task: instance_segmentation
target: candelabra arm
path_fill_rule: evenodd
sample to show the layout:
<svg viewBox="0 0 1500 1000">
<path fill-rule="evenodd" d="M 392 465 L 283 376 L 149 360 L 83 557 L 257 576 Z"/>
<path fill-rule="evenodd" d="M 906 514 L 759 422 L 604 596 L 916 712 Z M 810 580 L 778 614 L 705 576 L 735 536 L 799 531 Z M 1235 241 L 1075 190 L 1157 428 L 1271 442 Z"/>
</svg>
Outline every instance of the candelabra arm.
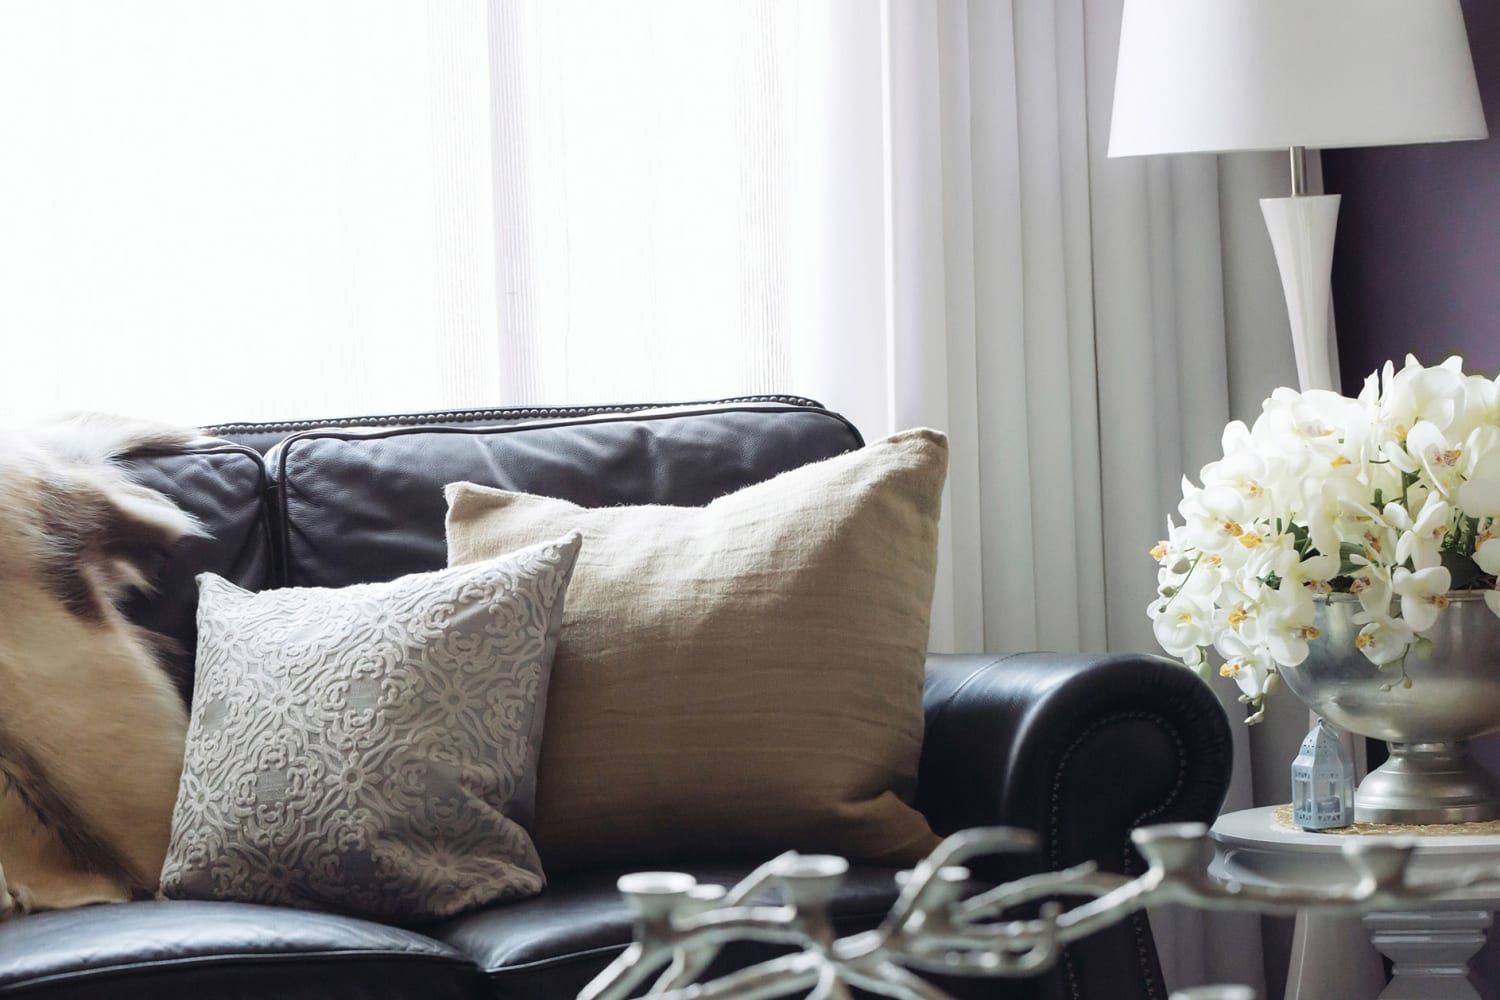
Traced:
<svg viewBox="0 0 1500 1000">
<path fill-rule="evenodd" d="M 672 923 L 674 932 L 681 936 L 700 935 L 717 940 L 751 936 L 764 940 L 788 940 L 802 933 L 803 918 L 790 906 L 760 906 L 756 907 L 738 907 L 675 918 Z"/>
<path fill-rule="evenodd" d="M 697 984 L 662 994 L 662 1000 L 769 1000 L 792 993 L 810 990 L 818 983 L 825 962 L 816 953 L 804 952 L 763 962 L 704 984 Z"/>
<path fill-rule="evenodd" d="M 838 971 L 837 967 L 831 964 L 825 964 L 821 970 L 817 984 L 806 1000 L 853 1000 L 847 985 Z"/>
<path fill-rule="evenodd" d="M 946 890 L 938 877 L 942 869 L 960 865 L 971 857 L 990 854 L 1035 852 L 1038 845 L 1038 837 L 1031 831 L 1007 827 L 981 827 L 958 832 L 946 838 L 922 861 L 916 865 L 880 929 L 891 934 L 931 901 L 929 896 Z"/>
<path fill-rule="evenodd" d="M 797 851 L 787 851 L 754 869 L 729 890 L 723 901 L 724 906 L 739 906 L 758 893 L 771 888 L 776 884 L 778 871 L 788 862 L 799 856 Z"/>
<path fill-rule="evenodd" d="M 859 970 L 846 970 L 851 984 L 867 991 L 899 1000 L 953 1000 L 952 996 L 940 988 L 924 980 L 891 961 L 881 961 L 873 965 L 869 971 Z"/>
<path fill-rule="evenodd" d="M 1121 885 L 1107 893 L 1058 915 L 1056 919 L 1057 934 L 1063 945 L 1087 936 L 1105 927 L 1110 926 L 1132 913 L 1156 901 L 1153 897 L 1159 895 L 1160 883 L 1153 876 L 1156 872 L 1148 871 L 1145 875 Z"/>
<path fill-rule="evenodd" d="M 675 951 L 672 962 L 647 992 L 648 997 L 660 997 L 687 986 L 694 982 L 708 969 L 717 953 L 717 948 L 691 950 L 680 948 Z"/>
<path fill-rule="evenodd" d="M 998 916 L 1011 907 L 1055 895 L 1101 896 L 1118 889 L 1131 881 L 1127 876 L 1098 872 L 1095 862 L 1087 862 L 1057 873 L 1043 873 L 1027 877 L 999 886 L 960 902 L 955 907 L 955 920 L 959 922 L 977 921 Z"/>
<path fill-rule="evenodd" d="M 637 941 L 629 946 L 579 992 L 577 1000 L 624 1000 L 658 968 L 672 959 L 672 948 L 653 944 L 649 946 Z"/>
</svg>

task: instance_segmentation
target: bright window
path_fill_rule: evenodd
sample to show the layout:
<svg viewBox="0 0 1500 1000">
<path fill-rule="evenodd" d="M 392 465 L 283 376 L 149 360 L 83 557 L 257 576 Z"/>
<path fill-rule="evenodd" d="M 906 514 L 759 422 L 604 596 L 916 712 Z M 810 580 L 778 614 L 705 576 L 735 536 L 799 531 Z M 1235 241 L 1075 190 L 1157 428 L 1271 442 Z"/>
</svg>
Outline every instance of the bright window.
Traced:
<svg viewBox="0 0 1500 1000">
<path fill-rule="evenodd" d="M 107 409 L 187 422 L 328 415 L 499 403 L 668 399 L 796 388 L 787 384 L 788 342 L 795 336 L 796 68 L 796 4 L 771 0 L 594 4 L 580 0 L 302 0 L 34 0 L 0 7 L 0 422 L 69 408 Z"/>
</svg>

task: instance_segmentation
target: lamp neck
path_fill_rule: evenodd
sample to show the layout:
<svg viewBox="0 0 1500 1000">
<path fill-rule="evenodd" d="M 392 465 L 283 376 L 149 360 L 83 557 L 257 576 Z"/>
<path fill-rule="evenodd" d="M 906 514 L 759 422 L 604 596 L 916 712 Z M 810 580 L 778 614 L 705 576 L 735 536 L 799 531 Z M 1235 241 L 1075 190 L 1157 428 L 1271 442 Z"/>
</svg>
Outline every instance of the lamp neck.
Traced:
<svg viewBox="0 0 1500 1000">
<path fill-rule="evenodd" d="M 1295 146 L 1290 148 L 1290 164 L 1293 196 L 1301 197 L 1307 195 L 1306 154 L 1306 148 L 1302 146 Z"/>
</svg>

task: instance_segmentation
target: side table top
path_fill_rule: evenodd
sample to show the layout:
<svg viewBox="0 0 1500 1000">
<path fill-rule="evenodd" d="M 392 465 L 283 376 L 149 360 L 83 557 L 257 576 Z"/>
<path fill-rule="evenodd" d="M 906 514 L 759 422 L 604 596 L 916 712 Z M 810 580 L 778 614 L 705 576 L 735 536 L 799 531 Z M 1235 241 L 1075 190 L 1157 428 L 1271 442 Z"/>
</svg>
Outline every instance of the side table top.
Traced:
<svg viewBox="0 0 1500 1000">
<path fill-rule="evenodd" d="M 1411 840 L 1417 847 L 1408 872 L 1417 879 L 1449 876 L 1457 868 L 1492 864 L 1500 866 L 1500 835 L 1419 836 L 1374 834 L 1355 835 L 1287 829 L 1274 822 L 1275 807 L 1263 807 L 1224 814 L 1214 823 L 1210 835 L 1216 851 L 1208 873 L 1217 880 L 1267 886 L 1333 887 L 1351 885 L 1357 881 L 1356 873 L 1343 858 L 1342 847 L 1347 842 L 1372 838 Z M 1456 901 L 1488 901 L 1500 897 L 1500 887 L 1492 884 L 1444 897 Z"/>
<path fill-rule="evenodd" d="M 1477 856 L 1492 851 L 1500 856 L 1500 835 L 1450 835 L 1424 837 L 1418 834 L 1357 834 L 1289 829 L 1277 823 L 1273 817 L 1277 807 L 1260 807 L 1222 814 L 1212 826 L 1211 836 L 1216 843 L 1245 846 L 1265 846 L 1274 845 L 1293 852 L 1340 854 L 1344 843 L 1352 839 L 1410 839 L 1417 843 L 1421 853 L 1453 854 L 1462 855 L 1466 863 L 1473 863 Z"/>
</svg>

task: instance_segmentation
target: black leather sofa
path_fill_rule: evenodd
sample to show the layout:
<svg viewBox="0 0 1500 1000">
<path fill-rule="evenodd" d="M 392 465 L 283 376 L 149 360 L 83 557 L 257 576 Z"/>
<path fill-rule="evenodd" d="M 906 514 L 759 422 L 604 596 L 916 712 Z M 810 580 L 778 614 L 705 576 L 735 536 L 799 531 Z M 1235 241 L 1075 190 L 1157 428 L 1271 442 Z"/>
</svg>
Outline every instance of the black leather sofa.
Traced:
<svg viewBox="0 0 1500 1000">
<path fill-rule="evenodd" d="M 629 406 L 477 411 L 299 424 L 229 425 L 210 429 L 218 439 L 185 455 L 140 455 L 131 460 L 137 478 L 168 493 L 205 522 L 213 537 L 194 541 L 169 565 L 157 594 L 131 608 L 134 619 L 179 643 L 173 665 L 185 697 L 190 696 L 196 573 L 210 569 L 248 588 L 382 580 L 444 565 L 442 484 L 459 478 L 563 497 L 588 505 L 652 502 L 693 505 L 804 463 L 861 446 L 861 436 L 846 419 L 795 397 L 757 397 L 661 409 Z M 217 902 L 145 902 L 32 915 L 0 925 L 0 995 L 33 997 L 288 998 L 569 998 L 629 941 L 630 920 L 612 885 L 619 871 L 586 871 L 555 878 L 543 895 L 413 930 L 316 913 Z M 1036 830 L 1043 846 L 1037 857 L 1002 861 L 985 874 L 997 879 L 1094 860 L 1107 870 L 1139 871 L 1127 834 L 1141 823 L 1213 819 L 1226 791 L 1232 750 L 1225 715 L 1200 680 L 1166 660 L 1148 655 L 1061 655 L 1030 653 L 930 657 L 925 699 L 927 724 L 917 803 L 940 833 L 973 825 L 1008 824 Z M 948 985 L 973 997 L 1165 998 L 1155 947 L 1145 916 L 1137 916 L 1072 947 L 1057 970 L 1025 982 L 977 980 Z M 855 868 L 834 909 L 848 930 L 872 926 L 894 900 L 892 870 Z M 692 870 L 702 878 L 731 883 L 762 858 Z M 757 957 L 750 947 L 735 947 L 723 959 L 739 963 Z"/>
</svg>

